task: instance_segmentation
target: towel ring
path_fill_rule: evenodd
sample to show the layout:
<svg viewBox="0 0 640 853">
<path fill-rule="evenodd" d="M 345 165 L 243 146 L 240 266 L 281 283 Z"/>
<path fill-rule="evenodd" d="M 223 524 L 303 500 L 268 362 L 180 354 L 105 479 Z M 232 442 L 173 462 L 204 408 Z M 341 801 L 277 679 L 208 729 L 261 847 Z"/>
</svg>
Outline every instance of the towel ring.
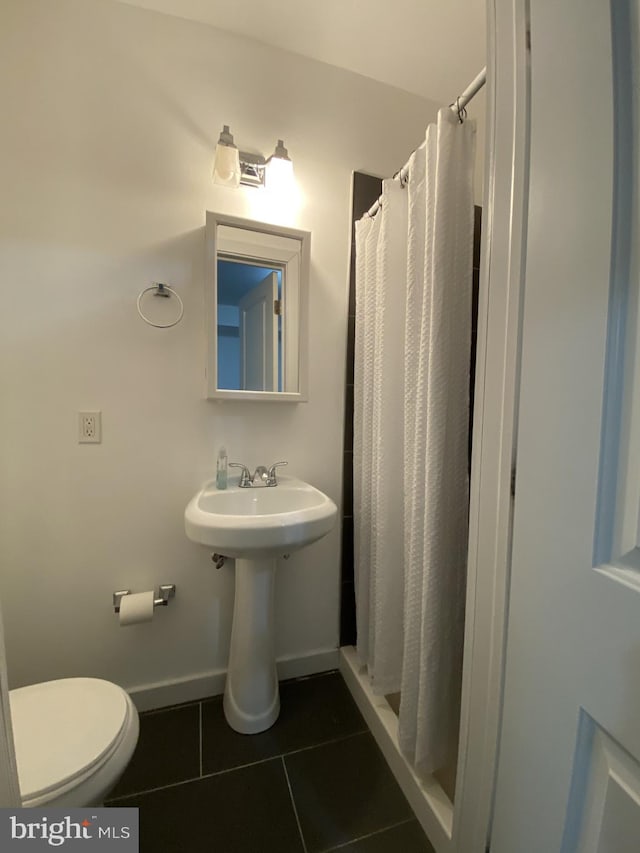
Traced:
<svg viewBox="0 0 640 853">
<path fill-rule="evenodd" d="M 154 284 L 142 290 L 137 299 L 137 309 L 140 316 L 146 323 L 156 328 L 169 328 L 178 324 L 182 319 L 184 312 L 184 304 L 179 294 L 171 286 L 161 283 L 154 283 Z M 179 312 L 177 318 L 171 322 L 162 324 L 153 322 L 143 312 L 141 306 L 141 302 L 145 294 L 152 290 L 156 291 L 154 295 L 169 298 L 172 294 L 177 298 L 179 305 Z"/>
</svg>

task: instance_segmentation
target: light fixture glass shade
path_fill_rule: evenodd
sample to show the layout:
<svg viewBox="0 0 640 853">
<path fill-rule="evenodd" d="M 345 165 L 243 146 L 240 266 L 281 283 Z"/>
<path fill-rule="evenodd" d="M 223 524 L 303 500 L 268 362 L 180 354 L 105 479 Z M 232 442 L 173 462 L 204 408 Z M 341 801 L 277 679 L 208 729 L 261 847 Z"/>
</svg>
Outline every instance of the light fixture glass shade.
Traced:
<svg viewBox="0 0 640 853">
<path fill-rule="evenodd" d="M 229 130 L 229 126 L 224 126 L 216 148 L 213 172 L 214 183 L 230 187 L 239 187 L 241 171 L 240 169 L 239 152 L 233 141 L 233 137 Z"/>
<path fill-rule="evenodd" d="M 273 155 L 267 161 L 266 167 L 265 184 L 266 188 L 272 191 L 280 192 L 290 190 L 294 182 L 293 164 L 283 143 L 283 140 L 279 140 Z"/>
</svg>

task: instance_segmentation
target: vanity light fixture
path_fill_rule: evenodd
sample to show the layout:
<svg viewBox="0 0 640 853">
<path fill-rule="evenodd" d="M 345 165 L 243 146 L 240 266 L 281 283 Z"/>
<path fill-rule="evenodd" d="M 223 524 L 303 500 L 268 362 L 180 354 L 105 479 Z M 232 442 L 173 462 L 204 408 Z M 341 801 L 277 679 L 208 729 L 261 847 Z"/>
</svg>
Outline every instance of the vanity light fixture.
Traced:
<svg viewBox="0 0 640 853">
<path fill-rule="evenodd" d="M 217 144 L 213 171 L 214 183 L 230 187 L 246 186 L 259 187 L 267 186 L 271 190 L 287 189 L 293 183 L 293 165 L 282 140 L 279 140 L 273 155 L 266 160 L 262 155 L 238 150 L 228 126 L 225 124 Z"/>
</svg>

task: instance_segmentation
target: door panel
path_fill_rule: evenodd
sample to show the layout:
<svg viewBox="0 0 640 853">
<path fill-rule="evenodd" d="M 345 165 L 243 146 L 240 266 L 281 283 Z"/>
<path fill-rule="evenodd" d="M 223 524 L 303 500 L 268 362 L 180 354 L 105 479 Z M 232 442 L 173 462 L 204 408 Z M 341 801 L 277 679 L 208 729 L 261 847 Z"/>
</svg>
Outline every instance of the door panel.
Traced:
<svg viewBox="0 0 640 853">
<path fill-rule="evenodd" d="M 271 272 L 239 302 L 240 318 L 240 370 L 242 390 L 280 391 L 278 379 L 278 320 L 274 306 L 278 298 L 278 278 L 276 272 Z"/>
<path fill-rule="evenodd" d="M 638 380 L 637 163 L 637 0 L 607 3 L 596 0 L 566 0 L 562 4 L 531 3 L 531 102 L 530 177 L 522 337 L 522 353 L 516 482 L 503 715 L 491 851 L 497 853 L 569 853 L 573 850 L 624 853 L 628 833 L 640 850 L 638 765 L 640 760 L 640 589 L 637 541 L 640 503 L 640 384 Z"/>
<path fill-rule="evenodd" d="M 595 546 L 594 565 L 618 564 L 620 568 L 640 569 L 639 535 L 640 487 L 640 398 L 633 391 L 640 386 L 640 349 L 638 337 L 640 303 L 638 296 L 637 206 L 638 202 L 638 0 L 623 0 L 612 5 L 612 72 L 613 142 L 614 146 L 611 272 L 609 294 L 608 340 L 606 362 L 599 501 Z"/>
<path fill-rule="evenodd" d="M 640 837 L 640 765 L 585 713 L 581 722 L 577 748 L 574 760 L 574 779 L 567 818 L 562 853 L 637 853 Z"/>
</svg>

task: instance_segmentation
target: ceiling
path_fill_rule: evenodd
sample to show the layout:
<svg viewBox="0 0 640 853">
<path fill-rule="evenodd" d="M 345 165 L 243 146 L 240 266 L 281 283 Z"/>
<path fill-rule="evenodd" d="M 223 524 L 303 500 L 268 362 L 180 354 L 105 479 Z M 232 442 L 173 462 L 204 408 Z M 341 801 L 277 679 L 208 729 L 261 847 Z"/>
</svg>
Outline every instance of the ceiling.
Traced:
<svg viewBox="0 0 640 853">
<path fill-rule="evenodd" d="M 486 63 L 485 30 L 485 0 L 341 0 L 120 0 L 128 4 L 201 22 L 345 69 L 441 103 L 449 103 L 462 91 Z"/>
</svg>

